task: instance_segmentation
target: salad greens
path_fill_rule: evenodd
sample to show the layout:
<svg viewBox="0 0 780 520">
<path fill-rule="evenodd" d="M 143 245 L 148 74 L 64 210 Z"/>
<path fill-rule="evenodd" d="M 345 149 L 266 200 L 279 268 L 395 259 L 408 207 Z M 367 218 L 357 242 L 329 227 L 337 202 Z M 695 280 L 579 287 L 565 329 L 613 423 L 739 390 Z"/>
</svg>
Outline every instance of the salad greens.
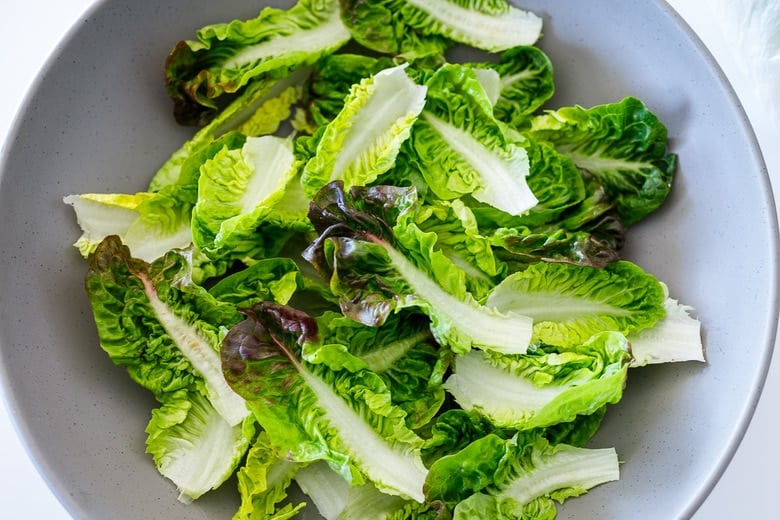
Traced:
<svg viewBox="0 0 780 520">
<path fill-rule="evenodd" d="M 690 307 L 673 298 L 666 284 L 620 254 L 627 231 L 660 208 L 671 190 L 678 158 L 668 148 L 666 127 L 634 96 L 596 107 L 549 107 L 555 87 L 551 62 L 539 46 L 543 19 L 501 0 L 299 0 L 291 9 L 263 8 L 256 18 L 209 25 L 175 46 L 167 59 L 164 79 L 177 122 L 199 126 L 137 193 L 87 193 L 66 195 L 83 233 L 74 244 L 89 263 L 85 283 L 102 350 L 158 401 L 146 427 L 147 451 L 158 470 L 178 488 L 180 501 L 189 502 L 235 478 L 240 500 L 234 519 L 292 519 L 311 506 L 327 519 L 554 519 L 556 504 L 620 477 L 616 449 L 590 446 L 606 414 L 620 401 L 632 372 L 647 364 L 704 360 L 700 323 Z M 483 58 L 455 63 L 448 50 L 469 46 Z"/>
</svg>

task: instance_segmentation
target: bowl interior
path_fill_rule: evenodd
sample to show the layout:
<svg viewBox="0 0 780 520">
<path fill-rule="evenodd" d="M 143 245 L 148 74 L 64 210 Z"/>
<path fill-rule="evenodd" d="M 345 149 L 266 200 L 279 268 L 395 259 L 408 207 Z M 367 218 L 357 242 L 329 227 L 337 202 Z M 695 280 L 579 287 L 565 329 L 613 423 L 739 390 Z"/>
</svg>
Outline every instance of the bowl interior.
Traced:
<svg viewBox="0 0 780 520">
<path fill-rule="evenodd" d="M 100 351 L 83 286 L 86 265 L 71 245 L 80 234 L 71 210 L 60 201 L 65 194 L 88 192 L 131 192 L 143 190 L 152 174 L 192 132 L 175 124 L 162 81 L 163 59 L 177 40 L 193 37 L 195 29 L 212 22 L 256 16 L 257 4 L 246 0 L 134 2 L 130 0 L 105 0 L 91 10 L 87 20 L 73 31 L 41 75 L 7 144 L 0 181 L 0 288 L 0 371 L 10 406 L 34 458 L 57 495 L 76 518 L 230 518 L 238 505 L 233 483 L 187 507 L 177 502 L 175 487 L 159 476 L 144 449 L 144 430 L 154 401 Z M 775 333 L 777 310 L 777 226 L 767 175 L 750 127 L 731 90 L 711 58 L 671 9 L 663 1 L 582 2 L 527 0 L 522 5 L 544 16 L 546 26 L 540 44 L 555 65 L 557 92 L 549 106 L 611 102 L 630 95 L 642 99 L 668 127 L 671 146 L 681 159 L 672 197 L 661 211 L 631 230 L 624 254 L 670 285 L 671 296 L 695 307 L 703 326 L 708 361 L 633 369 L 623 402 L 612 408 L 593 446 L 615 446 L 623 463 L 621 481 L 599 487 L 560 508 L 560 518 L 675 518 L 691 514 L 703 500 L 729 460 L 747 425 L 764 378 Z M 279 7 L 292 2 L 268 2 Z"/>
</svg>

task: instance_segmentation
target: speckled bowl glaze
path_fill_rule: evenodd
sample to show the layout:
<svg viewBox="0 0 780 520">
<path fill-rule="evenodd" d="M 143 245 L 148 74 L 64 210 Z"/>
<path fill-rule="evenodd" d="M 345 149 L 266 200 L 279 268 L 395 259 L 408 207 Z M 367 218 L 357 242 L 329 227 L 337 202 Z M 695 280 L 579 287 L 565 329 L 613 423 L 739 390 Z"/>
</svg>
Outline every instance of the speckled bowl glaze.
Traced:
<svg viewBox="0 0 780 520">
<path fill-rule="evenodd" d="M 238 502 L 233 481 L 220 491 L 187 506 L 177 502 L 175 487 L 159 476 L 144 449 L 144 430 L 154 400 L 101 352 L 83 286 L 86 264 L 71 245 L 79 234 L 71 209 L 60 201 L 65 194 L 85 192 L 131 192 L 144 189 L 152 173 L 192 132 L 174 124 L 162 81 L 163 59 L 174 44 L 205 24 L 257 15 L 258 1 L 161 0 L 154 2 L 107 0 L 98 3 L 69 35 L 38 80 L 6 145 L 0 179 L 0 373 L 7 400 L 33 458 L 65 507 L 76 519 L 231 518 Z M 614 446 L 623 462 L 621 480 L 597 488 L 560 508 L 559 518 L 629 518 L 633 520 L 688 517 L 698 508 L 728 463 L 750 419 L 765 376 L 776 330 L 778 246 L 775 214 L 765 168 L 746 117 L 716 64 L 693 34 L 664 2 L 642 0 L 573 2 L 561 0 L 527 0 L 521 4 L 543 16 L 546 24 L 540 44 L 555 65 L 557 92 L 550 105 L 611 103 L 629 95 L 641 98 L 668 126 L 672 149 L 681 157 L 676 186 L 664 209 L 631 231 L 625 254 L 669 284 L 673 297 L 694 306 L 703 324 L 708 362 L 640 368 L 631 373 L 623 402 L 612 408 L 593 446 Z"/>
</svg>

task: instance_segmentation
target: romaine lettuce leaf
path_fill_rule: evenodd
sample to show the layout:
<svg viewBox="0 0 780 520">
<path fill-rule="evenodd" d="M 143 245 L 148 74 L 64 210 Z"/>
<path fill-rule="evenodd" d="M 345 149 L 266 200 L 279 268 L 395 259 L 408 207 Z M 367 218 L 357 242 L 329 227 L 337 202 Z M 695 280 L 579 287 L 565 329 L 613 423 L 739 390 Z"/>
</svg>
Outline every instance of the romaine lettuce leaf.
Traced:
<svg viewBox="0 0 780 520">
<path fill-rule="evenodd" d="M 218 351 L 223 328 L 240 321 L 240 316 L 233 306 L 216 300 L 203 289 L 189 282 L 189 267 L 185 258 L 177 252 L 171 252 L 151 264 L 132 257 L 128 248 L 114 235 L 102 241 L 91 258 L 86 279 L 87 292 L 96 322 L 101 346 L 116 364 L 124 365 L 132 379 L 158 396 L 182 389 L 194 389 L 202 392 L 231 426 L 240 423 L 248 414 L 244 400 L 228 387 L 222 375 Z"/>
<path fill-rule="evenodd" d="M 490 432 L 467 441 L 463 447 L 438 459 L 431 464 L 426 483 L 426 496 L 429 500 L 443 502 L 453 512 L 453 518 L 464 519 L 478 518 L 515 519 L 555 519 L 556 510 L 553 500 L 563 502 L 566 498 L 578 495 L 599 484 L 618 479 L 618 461 L 614 449 L 586 449 L 563 444 L 552 444 L 546 439 L 542 430 L 536 429 L 508 436 Z M 457 423 L 453 422 L 454 429 L 450 434 L 457 436 Z M 468 419 L 460 425 L 468 426 Z"/>
<path fill-rule="evenodd" d="M 389 316 L 383 326 L 373 327 L 366 326 L 336 312 L 326 312 L 317 319 L 322 343 L 331 346 L 343 346 L 349 353 L 362 361 L 367 368 L 381 377 L 390 390 L 392 403 L 407 412 L 407 426 L 412 429 L 424 427 L 438 413 L 445 400 L 442 384 L 445 372 L 449 367 L 449 350 L 441 349 L 433 343 L 426 316 L 407 313 Z M 338 362 L 343 362 L 344 353 L 336 348 L 334 357 L 338 356 Z M 327 364 L 331 361 L 323 356 L 319 361 Z M 320 353 L 329 349 L 320 349 Z"/>
<path fill-rule="evenodd" d="M 385 0 L 341 0 L 342 19 L 354 40 L 366 48 L 386 55 L 395 56 L 411 62 L 440 57 L 454 43 L 439 34 L 425 34 L 408 26 L 400 15 L 398 3 L 389 2 Z"/>
<path fill-rule="evenodd" d="M 570 157 L 577 165 L 597 178 L 603 185 L 608 195 L 616 202 L 619 212 L 626 226 L 632 225 L 660 207 L 670 191 L 677 164 L 677 156 L 667 151 L 667 129 L 651 111 L 639 99 L 628 97 L 619 102 L 595 106 L 587 109 L 579 106 L 564 107 L 533 118 L 529 133 L 535 139 L 551 143 L 560 152 Z"/>
<path fill-rule="evenodd" d="M 505 441 L 507 456 L 502 458 L 499 471 L 494 475 L 484 475 L 496 482 L 482 491 L 470 495 L 454 507 L 453 520 L 463 520 L 475 518 L 488 518 L 502 520 L 519 519 L 555 519 L 556 513 L 554 501 L 561 502 L 570 497 L 579 496 L 597 485 L 619 479 L 618 458 L 613 448 L 578 448 L 563 444 L 551 445 L 537 432 L 530 432 Z M 452 456 L 463 459 L 463 464 L 469 464 L 468 456 L 479 456 L 479 449 L 474 454 L 465 449 L 463 453 Z M 438 474 L 437 468 L 432 466 L 429 480 L 433 480 Z M 445 479 L 454 472 L 449 471 L 441 477 Z M 494 450 L 498 455 L 503 453 L 499 450 Z"/>
<path fill-rule="evenodd" d="M 133 380 L 150 391 L 162 406 L 154 410 L 147 429 L 147 449 L 161 473 L 175 483 L 181 492 L 180 500 L 189 501 L 218 486 L 234 472 L 248 446 L 248 438 L 243 431 L 249 412 L 243 399 L 229 388 L 222 376 L 218 348 L 225 326 L 240 321 L 240 316 L 232 305 L 220 303 L 189 280 L 189 265 L 187 259 L 177 252 L 171 252 L 151 264 L 131 257 L 129 249 L 113 234 L 102 241 L 91 257 L 85 284 L 97 328 L 100 345 L 116 365 L 124 366 Z"/>
<path fill-rule="evenodd" d="M 155 192 L 168 185 L 184 181 L 181 173 L 182 165 L 201 148 L 208 145 L 228 132 L 234 132 L 246 136 L 256 136 L 272 134 L 278 130 L 281 123 L 290 117 L 292 106 L 301 98 L 303 85 L 308 78 L 311 69 L 305 67 L 294 69 L 287 77 L 260 79 L 250 82 L 244 90 L 212 119 L 208 124 L 201 128 L 177 150 L 169 158 L 158 170 L 151 179 L 148 191 Z"/>
<path fill-rule="evenodd" d="M 174 115 L 181 124 L 202 125 L 212 119 L 217 108 L 216 99 L 223 95 L 236 92 L 256 78 L 285 77 L 290 70 L 313 63 L 322 56 L 332 53 L 350 40 L 350 35 L 341 20 L 338 0 L 298 0 L 292 8 L 285 10 L 269 7 L 264 8 L 256 18 L 209 25 L 197 30 L 197 39 L 181 41 L 173 48 L 166 61 L 165 68 L 166 89 L 174 104 Z"/>
<path fill-rule="evenodd" d="M 261 260 L 248 267 L 222 278 L 207 290 L 211 295 L 220 301 L 232 304 L 238 308 L 249 307 L 262 301 L 274 301 L 281 304 L 287 304 L 298 289 L 303 289 L 304 285 L 300 271 L 294 261 L 290 258 L 276 257 Z"/>
<path fill-rule="evenodd" d="M 210 259 L 239 260 L 247 264 L 262 258 L 275 256 L 292 235 L 312 229 L 306 219 L 307 203 L 300 194 L 298 173 L 300 165 L 293 152 L 292 144 L 289 139 L 274 136 L 246 137 L 242 147 L 233 149 L 226 147 L 202 164 L 199 177 L 197 202 L 192 210 L 192 229 L 194 242 Z"/>
<path fill-rule="evenodd" d="M 425 233 L 435 233 L 436 238 L 435 248 L 440 251 L 455 265 L 465 273 L 465 289 L 479 301 L 483 301 L 489 292 L 506 273 L 506 265 L 496 257 L 493 251 L 493 239 L 482 235 L 472 210 L 459 198 L 451 201 L 441 201 L 435 200 L 421 206 L 414 217 L 415 224 Z"/>
<path fill-rule="evenodd" d="M 430 190 L 438 197 L 447 200 L 469 195 L 480 201 L 513 215 L 520 215 L 536 205 L 537 199 L 528 186 L 526 178 L 530 170 L 528 153 L 523 145 L 514 139 L 514 134 L 504 132 L 503 127 L 494 117 L 490 100 L 472 69 L 462 65 L 448 64 L 439 68 L 427 82 L 428 92 L 424 110 L 413 128 L 408 152 L 420 165 L 420 169 Z"/>
<path fill-rule="evenodd" d="M 158 193 L 143 192 L 132 194 L 113 194 L 91 193 L 65 196 L 63 200 L 74 208 L 82 234 L 74 245 L 86 259 L 94 251 L 100 242 L 108 236 L 113 235 L 120 236 L 123 242 L 130 247 L 135 257 L 151 262 L 173 249 L 181 249 L 189 247 L 192 243 L 192 235 L 189 226 L 189 208 L 186 201 L 191 197 L 184 187 L 172 186 Z"/>
<path fill-rule="evenodd" d="M 635 367 L 650 364 L 689 361 L 705 361 L 705 354 L 701 331 L 701 323 L 698 319 L 690 316 L 694 309 L 690 306 L 682 304 L 677 300 L 668 296 L 668 287 L 663 284 L 667 296 L 664 302 L 666 316 L 652 327 L 633 334 L 629 335 L 633 357 L 631 366 Z"/>
<path fill-rule="evenodd" d="M 176 182 L 161 187 L 156 192 L 143 192 L 132 195 L 122 194 L 86 194 L 65 196 L 64 201 L 73 207 L 83 232 L 76 244 L 83 256 L 88 256 L 104 238 L 110 235 L 119 236 L 124 244 L 130 248 L 133 256 L 151 263 L 173 249 L 189 249 L 193 243 L 191 216 L 193 208 L 197 201 L 200 166 L 224 149 L 240 147 L 244 143 L 245 137 L 235 132 L 229 132 L 215 140 L 196 149 L 180 163 Z M 208 259 L 199 248 L 193 248 L 190 253 L 194 280 L 200 283 L 207 278 L 223 274 L 228 266 L 224 263 Z"/>
<path fill-rule="evenodd" d="M 417 50 L 429 42 L 432 36 L 444 38 L 480 49 L 496 52 L 520 45 L 530 45 L 536 42 L 541 35 L 542 21 L 537 15 L 514 7 L 504 0 L 370 0 L 361 2 L 350 0 L 346 3 L 345 17 L 351 22 L 350 29 L 355 39 L 369 48 L 390 54 L 409 53 L 410 48 L 417 54 L 427 55 L 431 53 Z M 422 42 L 408 41 L 413 38 Z"/>
<path fill-rule="evenodd" d="M 218 487 L 232 476 L 243 460 L 250 442 L 243 424 L 230 425 L 200 392 L 183 389 L 162 395 L 162 406 L 152 410 L 152 417 L 146 429 L 148 436 L 146 443 L 146 452 L 151 454 L 156 465 L 161 474 L 175 483 L 180 492 L 179 500 L 187 503 Z"/>
<path fill-rule="evenodd" d="M 405 66 L 398 66 L 384 69 L 354 85 L 348 95 L 340 112 L 325 128 L 318 141 L 316 155 L 310 159 L 304 168 L 301 179 L 305 194 L 310 198 L 331 180 L 342 180 L 347 187 L 367 185 L 392 167 L 402 143 L 408 138 L 411 129 L 425 103 L 426 87 L 416 84 L 405 72 Z"/>
<path fill-rule="evenodd" d="M 665 316 L 665 291 L 663 285 L 653 276 L 627 260 L 622 260 L 601 268 L 563 263 L 540 262 L 531 265 L 523 271 L 510 274 L 489 295 L 486 304 L 503 312 L 515 312 L 533 318 L 534 339 L 546 344 L 564 347 L 576 346 L 587 340 L 597 332 L 613 330 L 626 335 L 650 328 Z"/>
<path fill-rule="evenodd" d="M 465 275 L 443 254 L 435 249 L 436 234 L 421 232 L 409 218 L 403 218 L 391 229 L 393 223 L 406 213 L 410 216 L 417 201 L 414 189 L 385 186 L 366 188 L 353 187 L 348 194 L 337 180 L 320 191 L 312 202 L 309 216 L 320 235 L 304 252 L 304 256 L 320 272 L 340 301 L 343 314 L 367 325 L 381 325 L 391 313 L 407 308 L 419 309 L 431 318 L 431 331 L 438 342 L 462 353 L 474 347 L 509 353 L 522 353 L 528 348 L 532 328 L 531 318 L 515 313 L 501 313 L 479 303 L 465 289 Z"/>
<path fill-rule="evenodd" d="M 499 75 L 497 96 L 494 104 L 494 114 L 497 119 L 519 130 L 525 128 L 530 122 L 530 116 L 543 106 L 553 95 L 555 88 L 553 78 L 553 67 L 547 55 L 539 47 L 524 45 L 510 48 L 501 53 L 498 62 L 487 62 L 475 64 L 476 70 L 485 69 L 496 71 Z"/>
<path fill-rule="evenodd" d="M 259 518 L 271 520 L 286 520 L 294 518 L 307 506 L 306 502 L 292 503 L 287 500 L 290 486 L 295 476 L 304 465 L 288 461 L 277 455 L 270 443 L 266 432 L 260 431 L 247 453 L 245 463 L 236 471 L 239 494 L 241 501 L 238 509 L 234 515 L 232 520 L 253 520 Z"/>
<path fill-rule="evenodd" d="M 539 348 L 520 356 L 500 356 L 474 351 L 456 358 L 454 371 L 445 382 L 445 388 L 463 408 L 485 414 L 495 426 L 520 430 L 545 427 L 574 420 L 578 415 L 590 415 L 606 405 L 616 403 L 621 399 L 631 357 L 628 342 L 622 334 L 615 332 L 604 332 L 595 335 L 580 346 L 564 351 Z"/>
<path fill-rule="evenodd" d="M 231 329 L 222 343 L 222 360 L 225 378 L 234 389 L 245 398 L 255 417 L 267 433 L 273 446 L 289 460 L 299 462 L 325 461 L 345 479 L 355 485 L 363 484 L 368 479 L 382 491 L 423 502 L 422 485 L 427 471 L 420 458 L 421 439 L 405 426 L 405 412 L 391 404 L 390 393 L 380 378 L 371 371 L 347 363 L 337 371 L 324 364 L 309 364 L 300 357 L 301 344 L 316 341 L 317 327 L 315 320 L 303 312 L 279 304 L 262 303 L 244 311 L 247 318 Z"/>
<path fill-rule="evenodd" d="M 301 102 L 304 106 L 308 128 L 316 128 L 327 125 L 340 113 L 344 106 L 345 100 L 353 86 L 383 70 L 391 68 L 397 64 L 392 58 L 384 56 L 374 57 L 361 54 L 347 53 L 339 53 L 325 56 L 314 65 L 311 78 L 302 94 Z"/>
<path fill-rule="evenodd" d="M 133 194 L 110 194 L 96 193 L 74 194 L 68 195 L 63 198 L 63 202 L 73 207 L 77 221 L 82 233 L 74 245 L 85 259 L 89 256 L 103 239 L 111 235 L 122 236 L 139 217 L 138 207 L 145 201 L 155 196 L 153 193 L 141 192 Z"/>
</svg>

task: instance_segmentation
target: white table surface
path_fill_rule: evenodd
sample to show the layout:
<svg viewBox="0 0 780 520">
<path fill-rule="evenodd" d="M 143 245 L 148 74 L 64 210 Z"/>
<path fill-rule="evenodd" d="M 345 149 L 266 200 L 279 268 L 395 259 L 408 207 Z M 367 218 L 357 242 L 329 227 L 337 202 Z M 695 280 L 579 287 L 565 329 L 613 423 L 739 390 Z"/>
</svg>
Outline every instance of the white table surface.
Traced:
<svg viewBox="0 0 780 520">
<path fill-rule="evenodd" d="M 744 518 L 769 518 L 777 508 L 777 485 L 780 481 L 780 452 L 777 448 L 776 432 L 780 422 L 777 411 L 780 403 L 780 359 L 775 359 L 754 417 L 734 459 L 708 499 L 695 515 L 695 520 L 712 520 Z M 0 96 L 0 137 L 4 138 L 11 126 L 15 114 L 41 66 L 70 28 L 81 19 L 94 0 L 5 0 L 0 17 Z M 750 118 L 761 144 L 777 194 L 780 187 L 780 123 L 776 120 L 780 111 L 780 92 L 774 93 L 777 112 L 768 109 L 767 90 L 762 84 L 750 62 L 746 62 L 735 32 L 727 30 L 721 21 L 713 18 L 717 7 L 694 0 L 670 0 L 671 3 L 699 35 L 715 56 L 730 79 Z M 71 518 L 52 493 L 19 439 L 5 402 L 0 398 L 0 517 L 58 520 Z M 763 1 L 731 2 L 731 6 Z M 777 26 L 775 39 L 780 38 L 780 26 Z M 780 56 L 775 56 L 774 61 L 780 61 Z"/>
</svg>

